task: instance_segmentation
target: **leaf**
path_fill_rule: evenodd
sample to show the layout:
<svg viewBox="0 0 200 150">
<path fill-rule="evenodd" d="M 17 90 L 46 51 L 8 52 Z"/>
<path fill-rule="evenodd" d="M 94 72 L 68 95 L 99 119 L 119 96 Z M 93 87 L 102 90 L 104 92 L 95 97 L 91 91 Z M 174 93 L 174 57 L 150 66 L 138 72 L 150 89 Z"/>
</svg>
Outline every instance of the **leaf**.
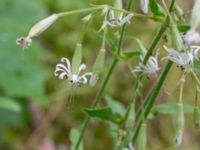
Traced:
<svg viewBox="0 0 200 150">
<path fill-rule="evenodd" d="M 107 95 L 106 97 L 105 95 L 105 99 L 108 107 L 110 107 L 112 109 L 113 113 L 117 113 L 121 115 L 122 116 L 124 116 L 126 111 L 125 107 L 121 104 L 123 103 L 118 102 L 120 101 L 115 100 L 111 97 Z"/>
<path fill-rule="evenodd" d="M 9 110 L 15 112 L 19 112 L 21 110 L 20 106 L 17 102 L 12 99 L 4 97 L 0 97 L 0 109 L 4 109 Z"/>
<path fill-rule="evenodd" d="M 121 117 L 117 114 L 114 114 L 111 108 L 109 107 L 104 107 L 104 108 L 88 109 L 84 109 L 84 112 L 90 117 L 92 117 L 107 121 L 110 121 L 114 123 L 116 123 L 120 120 L 117 118 Z"/>
<path fill-rule="evenodd" d="M 168 114 L 172 114 L 177 113 L 178 109 L 178 104 L 176 103 L 170 103 L 168 104 L 163 104 L 155 105 L 152 109 L 151 111 L 151 115 L 155 116 L 161 114 L 165 115 Z M 184 104 L 183 106 L 184 108 L 184 112 L 187 113 L 192 113 L 194 109 L 194 107 L 188 104 Z"/>
<path fill-rule="evenodd" d="M 139 51 L 126 51 L 121 53 L 121 58 L 127 61 L 128 60 L 134 57 L 140 56 L 141 54 L 141 52 Z"/>
<path fill-rule="evenodd" d="M 190 25 L 178 25 L 178 30 L 181 32 L 186 32 L 190 29 Z"/>
<path fill-rule="evenodd" d="M 72 128 L 74 129 L 71 129 L 70 134 L 71 148 L 69 149 L 74 150 L 77 142 L 80 135 L 80 132 L 76 129 Z M 82 140 L 78 149 L 79 150 L 83 150 L 83 143 Z"/>
<path fill-rule="evenodd" d="M 37 98 L 43 96 L 45 92 L 45 82 L 47 75 L 47 73 L 44 68 L 39 61 L 39 57 L 45 56 L 41 48 L 34 40 L 32 44 L 23 54 L 22 51 L 22 47 L 15 44 L 16 39 L 23 35 L 23 36 L 27 34 L 32 25 L 41 19 L 45 17 L 44 15 L 44 11 L 40 4 L 35 1 L 29 0 L 19 0 L 15 1 L 11 0 L 7 0 L 5 1 L 0 1 L 1 11 L 6 13 L 1 13 L 0 36 L 0 43 L 1 47 L 0 56 L 0 66 L 1 70 L 0 77 L 0 85 L 6 95 L 18 97 L 32 97 Z"/>
<path fill-rule="evenodd" d="M 154 15 L 155 16 L 165 16 L 164 13 L 163 9 L 162 8 L 157 2 L 156 0 L 150 0 L 150 8 L 152 12 Z"/>
<path fill-rule="evenodd" d="M 137 45 L 143 56 L 144 55 L 145 55 L 147 51 L 146 47 L 145 47 L 141 41 L 137 38 L 133 37 L 133 38 Z"/>
</svg>

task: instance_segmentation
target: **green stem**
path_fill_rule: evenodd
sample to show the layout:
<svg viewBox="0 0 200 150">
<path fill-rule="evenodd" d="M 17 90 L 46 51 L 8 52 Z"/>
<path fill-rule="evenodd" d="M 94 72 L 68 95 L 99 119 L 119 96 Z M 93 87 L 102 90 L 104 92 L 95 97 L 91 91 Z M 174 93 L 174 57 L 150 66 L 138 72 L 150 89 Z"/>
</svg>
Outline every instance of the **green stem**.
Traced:
<svg viewBox="0 0 200 150">
<path fill-rule="evenodd" d="M 173 63 L 170 60 L 166 65 L 164 69 L 156 83 L 152 88 L 149 93 L 146 99 L 145 98 L 145 102 L 143 108 L 144 109 L 145 109 L 144 113 L 143 115 L 141 108 L 140 111 L 137 113 L 136 118 L 136 122 L 140 123 L 139 124 L 136 130 L 132 140 L 133 144 L 135 143 L 141 126 L 143 120 L 143 116 L 145 120 L 148 116 L 149 112 L 150 112 L 153 105 L 159 93 L 162 86 L 169 71 Z"/>
<path fill-rule="evenodd" d="M 88 8 L 77 10 L 70 11 L 66 12 L 59 13 L 57 14 L 59 18 L 60 17 L 67 16 L 68 15 L 77 14 L 89 12 L 103 9 L 103 7 L 101 4 L 100 6 L 96 6 L 94 7 Z"/>
<path fill-rule="evenodd" d="M 100 101 L 102 97 L 106 87 L 112 74 L 114 69 L 116 66 L 118 62 L 118 58 L 115 58 L 113 61 L 111 66 L 108 72 L 106 77 L 105 78 L 101 87 L 93 103 L 92 108 L 96 108 L 96 107 Z M 85 132 L 88 125 L 90 121 L 90 119 L 88 116 L 85 120 L 81 130 L 80 135 L 76 144 L 75 149 L 76 150 L 78 150 L 79 146 Z M 118 54 L 119 56 L 121 49 L 122 42 L 125 32 L 125 28 L 126 24 L 124 24 L 121 31 L 120 38 L 118 45 L 117 55 Z M 134 0 L 129 0 L 129 1 L 128 5 L 127 10 L 130 10 L 132 5 L 132 1 Z"/>
<path fill-rule="evenodd" d="M 197 76 L 194 71 L 191 71 L 191 74 L 194 79 L 200 88 L 200 81 L 198 77 Z"/>
</svg>

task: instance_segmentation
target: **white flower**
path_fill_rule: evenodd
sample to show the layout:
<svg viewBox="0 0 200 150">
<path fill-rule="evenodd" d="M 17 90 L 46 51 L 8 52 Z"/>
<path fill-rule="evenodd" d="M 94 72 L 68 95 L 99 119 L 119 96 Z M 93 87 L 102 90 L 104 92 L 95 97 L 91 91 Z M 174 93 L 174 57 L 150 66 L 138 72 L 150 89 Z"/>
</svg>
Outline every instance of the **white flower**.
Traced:
<svg viewBox="0 0 200 150">
<path fill-rule="evenodd" d="M 80 75 L 80 73 L 81 71 L 86 69 L 86 65 L 84 64 L 82 64 L 80 65 L 78 73 L 76 74 L 73 73 L 72 68 L 70 61 L 66 58 L 61 58 L 61 62 L 63 62 L 63 64 L 57 64 L 56 67 L 54 74 L 60 78 L 58 79 L 64 79 L 65 76 L 72 84 L 73 85 L 76 87 L 81 86 L 79 85 L 87 84 L 88 82 L 87 76 L 92 76 L 92 73 L 90 72 L 85 73 L 82 75 Z"/>
<path fill-rule="evenodd" d="M 99 31 L 103 30 L 104 29 L 108 26 L 112 27 L 113 28 L 115 27 L 124 25 L 126 23 L 130 23 L 131 18 L 135 15 L 133 14 L 132 13 L 127 15 L 128 16 L 123 17 L 124 15 L 122 12 L 116 17 L 113 10 L 110 10 L 109 12 L 109 16 L 107 20 L 104 20 L 103 24 Z"/>
<path fill-rule="evenodd" d="M 192 44 L 196 44 L 200 43 L 200 35 L 197 31 L 193 30 L 189 30 L 184 37 L 184 39 L 187 45 L 190 46 Z"/>
<path fill-rule="evenodd" d="M 190 49 L 184 52 L 179 52 L 172 48 L 167 48 L 165 45 L 164 47 L 168 52 L 169 54 L 165 57 L 161 59 L 163 60 L 167 59 L 170 60 L 175 63 L 179 66 L 182 68 L 180 69 L 188 69 L 194 66 L 193 65 L 194 58 L 198 59 L 198 52 L 200 49 L 200 47 L 198 46 L 191 46 Z"/>
<path fill-rule="evenodd" d="M 137 66 L 135 68 L 132 72 L 142 72 L 149 75 L 150 74 L 155 74 L 159 69 L 160 71 L 160 69 L 157 58 L 159 53 L 157 53 L 155 57 L 151 56 L 149 58 L 145 66 L 143 63 L 141 63 Z"/>
<path fill-rule="evenodd" d="M 58 15 L 56 14 L 54 14 L 42 20 L 37 23 L 31 28 L 27 37 L 21 37 L 16 40 L 16 44 L 18 45 L 22 45 L 24 49 L 25 48 L 28 48 L 30 45 L 32 41 L 32 38 L 37 36 L 39 35 L 52 25 L 58 18 Z"/>
<path fill-rule="evenodd" d="M 148 12 L 148 10 L 149 0 L 140 0 L 140 6 L 142 11 L 147 14 Z"/>
</svg>

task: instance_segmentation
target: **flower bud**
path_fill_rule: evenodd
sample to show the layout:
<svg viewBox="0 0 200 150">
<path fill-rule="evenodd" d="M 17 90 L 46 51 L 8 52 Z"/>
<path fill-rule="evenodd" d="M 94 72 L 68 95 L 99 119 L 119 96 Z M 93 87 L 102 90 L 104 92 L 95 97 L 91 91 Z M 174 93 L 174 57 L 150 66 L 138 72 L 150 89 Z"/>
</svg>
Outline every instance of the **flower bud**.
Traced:
<svg viewBox="0 0 200 150">
<path fill-rule="evenodd" d="M 137 141 L 137 146 L 139 150 L 146 150 L 147 141 L 146 128 L 146 123 L 142 123 L 139 133 L 139 135 Z"/>
<path fill-rule="evenodd" d="M 176 49 L 180 51 L 183 50 L 183 41 L 180 34 L 176 25 L 171 25 L 171 30 L 172 42 L 172 46 Z"/>
<path fill-rule="evenodd" d="M 99 53 L 93 67 L 93 72 L 92 70 L 93 74 L 92 77 L 91 77 L 89 82 L 91 86 L 94 86 L 96 83 L 98 79 L 100 74 L 102 71 L 104 66 L 105 54 L 105 49 L 100 49 Z"/>
<path fill-rule="evenodd" d="M 40 21 L 32 27 L 30 31 L 29 30 L 29 34 L 28 37 L 31 38 L 32 38 L 39 35 L 52 25 L 58 18 L 58 15 L 56 14 L 54 14 Z"/>
<path fill-rule="evenodd" d="M 199 27 L 200 23 L 200 14 L 199 16 L 200 12 L 200 0 L 196 0 L 194 5 L 191 17 L 191 24 L 190 22 L 192 29 L 197 29 Z"/>
<path fill-rule="evenodd" d="M 123 9 L 123 4 L 122 0 L 115 0 L 114 4 L 114 8 L 115 7 L 119 9 Z"/>
<path fill-rule="evenodd" d="M 195 107 L 194 109 L 193 116 L 194 122 L 196 129 L 198 129 L 199 131 L 200 127 L 200 111 L 198 107 Z"/>
<path fill-rule="evenodd" d="M 175 143 L 177 147 L 180 146 L 180 145 L 182 141 L 184 126 L 185 122 L 184 115 L 183 104 L 179 103 L 178 106 L 177 116 L 176 129 L 177 133 L 176 131 Z"/>
<path fill-rule="evenodd" d="M 18 45 L 22 45 L 24 49 L 25 48 L 28 48 L 32 42 L 32 38 L 37 36 L 39 35 L 52 25 L 58 18 L 58 15 L 56 14 L 54 14 L 42 20 L 37 23 L 31 28 L 27 37 L 21 37 L 16 40 L 16 44 Z"/>
<path fill-rule="evenodd" d="M 76 47 L 72 60 L 72 73 L 75 74 L 79 74 L 79 66 L 81 65 L 82 57 L 82 44 L 78 43 L 77 43 Z"/>
<path fill-rule="evenodd" d="M 126 127 L 131 130 L 132 129 L 133 129 L 135 121 L 135 105 L 133 102 L 130 106 L 130 109 L 129 114 L 127 120 Z"/>
<path fill-rule="evenodd" d="M 148 12 L 149 0 L 140 0 L 140 5 L 141 9 L 143 12 L 143 13 L 147 14 Z"/>
</svg>

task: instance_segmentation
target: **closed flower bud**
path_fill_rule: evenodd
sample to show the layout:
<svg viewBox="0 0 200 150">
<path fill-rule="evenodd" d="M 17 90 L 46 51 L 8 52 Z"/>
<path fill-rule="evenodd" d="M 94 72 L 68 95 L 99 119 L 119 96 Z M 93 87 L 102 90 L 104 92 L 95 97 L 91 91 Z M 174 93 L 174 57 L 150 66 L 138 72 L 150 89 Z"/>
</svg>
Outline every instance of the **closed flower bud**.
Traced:
<svg viewBox="0 0 200 150">
<path fill-rule="evenodd" d="M 24 46 L 22 47 L 24 48 L 28 48 L 30 45 L 32 41 L 32 38 L 37 36 L 39 35 L 52 25 L 58 18 L 58 15 L 56 14 L 54 14 L 42 20 L 37 23 L 31 28 L 27 37 L 23 37 L 19 38 L 16 40 L 16 44 Z"/>
<path fill-rule="evenodd" d="M 183 104 L 179 103 L 178 106 L 177 117 L 176 128 L 176 132 L 175 143 L 177 147 L 181 145 L 182 141 L 184 126 L 185 122 L 184 115 Z"/>
<path fill-rule="evenodd" d="M 180 34 L 176 25 L 172 25 L 171 28 L 172 43 L 173 47 L 178 50 L 180 51 L 183 50 L 183 41 Z"/>
<path fill-rule="evenodd" d="M 138 139 L 137 140 L 137 144 L 138 150 L 146 150 L 147 141 L 147 137 L 146 128 L 147 128 L 146 123 L 143 123 L 141 126 L 139 133 Z"/>
<path fill-rule="evenodd" d="M 194 109 L 193 116 L 194 122 L 196 129 L 198 129 L 199 131 L 200 127 L 200 111 L 198 107 L 195 107 Z"/>
<path fill-rule="evenodd" d="M 126 127 L 131 130 L 132 129 L 133 129 L 135 121 L 135 105 L 133 102 L 130 106 L 130 109 L 129 114 L 127 120 Z"/>
<path fill-rule="evenodd" d="M 79 66 L 81 65 L 82 57 L 82 44 L 78 43 L 77 43 L 76 47 L 72 60 L 72 71 L 74 74 L 78 74 L 79 72 Z"/>
<path fill-rule="evenodd" d="M 103 69 L 104 65 L 105 53 L 105 49 L 100 49 L 99 53 L 93 67 L 93 73 L 92 77 L 91 77 L 89 82 L 91 86 L 94 86 L 96 83 L 99 77 L 99 76 Z"/>
</svg>

